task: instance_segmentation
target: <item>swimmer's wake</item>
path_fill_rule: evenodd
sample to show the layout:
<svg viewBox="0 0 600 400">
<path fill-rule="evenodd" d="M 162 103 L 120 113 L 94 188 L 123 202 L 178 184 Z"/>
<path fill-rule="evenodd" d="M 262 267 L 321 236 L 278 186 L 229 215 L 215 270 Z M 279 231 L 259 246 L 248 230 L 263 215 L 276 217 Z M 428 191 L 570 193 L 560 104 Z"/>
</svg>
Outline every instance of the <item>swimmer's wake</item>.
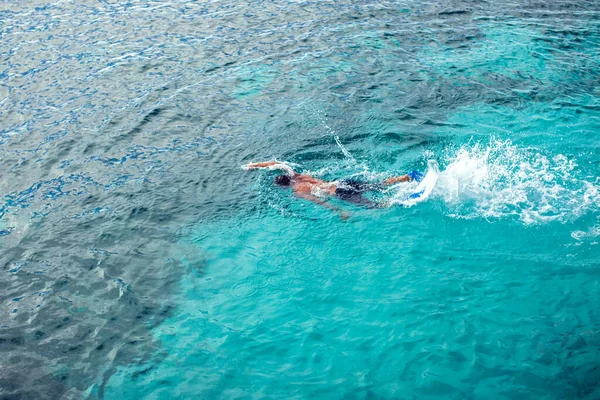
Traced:
<svg viewBox="0 0 600 400">
<path fill-rule="evenodd" d="M 600 187 L 597 183 L 579 177 L 573 160 L 561 155 L 549 158 L 533 149 L 517 147 L 509 141 L 492 140 L 488 143 L 467 144 L 448 152 L 444 170 L 440 171 L 436 160 L 430 160 L 424 175 L 417 171 L 412 171 L 407 175 L 390 178 L 379 182 L 362 182 L 350 179 L 329 182 L 293 171 L 297 166 L 287 162 L 275 161 L 247 164 L 244 169 L 260 169 L 281 170 L 283 174 L 274 179 L 278 186 L 292 188 L 295 196 L 308 200 L 346 215 L 334 205 L 327 203 L 332 198 L 371 208 L 385 208 L 394 206 L 411 207 L 427 200 L 434 196 L 443 204 L 448 216 L 460 218 L 491 218 L 516 217 L 527 224 L 554 221 L 564 222 L 577 219 L 590 214 L 598 215 L 600 200 Z M 355 158 L 336 140 L 348 160 L 356 162 Z"/>
</svg>

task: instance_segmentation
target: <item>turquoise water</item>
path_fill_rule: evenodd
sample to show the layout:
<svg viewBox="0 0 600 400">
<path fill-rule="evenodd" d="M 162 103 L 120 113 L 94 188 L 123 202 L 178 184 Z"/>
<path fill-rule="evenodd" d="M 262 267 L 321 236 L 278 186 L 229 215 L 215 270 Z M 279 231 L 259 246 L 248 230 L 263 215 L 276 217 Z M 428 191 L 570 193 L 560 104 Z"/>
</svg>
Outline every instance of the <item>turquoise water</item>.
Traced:
<svg viewBox="0 0 600 400">
<path fill-rule="evenodd" d="M 443 124 L 416 131 L 414 140 L 399 139 L 411 131 L 376 103 L 363 115 L 346 115 L 341 108 L 331 117 L 317 106 L 317 117 L 310 115 L 322 141 L 316 150 L 271 147 L 265 157 L 274 155 L 299 163 L 320 177 L 356 176 L 373 180 L 425 164 L 426 158 L 438 159 L 444 170 L 432 199 L 415 207 L 384 210 L 354 210 L 350 221 L 341 221 L 329 211 L 299 201 L 270 185 L 270 174 L 260 173 L 248 177 L 247 191 L 262 208 L 241 210 L 228 218 L 190 228 L 183 240 L 190 246 L 197 246 L 205 257 L 199 270 L 190 264 L 179 288 L 177 313 L 153 332 L 165 350 L 162 361 L 119 370 L 108 383 L 108 396 L 166 398 L 172 395 L 208 398 L 552 398 L 597 398 L 600 291 L 599 285 L 597 143 L 599 112 L 597 98 L 586 94 L 567 94 L 540 102 L 529 98 L 541 80 L 559 83 L 573 78 L 549 65 L 562 60 L 539 61 L 531 52 L 545 50 L 531 39 L 540 33 L 531 29 L 510 30 L 498 24 L 481 24 L 483 42 L 473 50 L 423 54 L 421 61 L 441 76 L 458 76 L 450 68 L 468 69 L 467 79 L 482 79 L 493 72 L 506 79 L 520 71 L 528 71 L 528 81 L 513 94 L 517 103 L 511 107 L 480 102 L 445 113 Z M 331 139 L 350 131 L 347 154 Z M 385 103 L 403 103 L 404 99 L 385 100 L 387 89 L 371 95 Z M 284 133 L 272 135 L 285 142 Z"/>
<path fill-rule="evenodd" d="M 457 2 L 334 2 L 184 3 L 136 2 L 120 4 L 66 2 L 6 6 L 1 15 L 3 69 L 0 153 L 2 165 L 0 223 L 3 310 L 0 331 L 0 395 L 8 398 L 209 399 L 282 398 L 351 399 L 427 398 L 600 399 L 600 151 L 599 8 L 594 2 L 516 2 L 499 5 Z M 274 171 L 242 171 L 242 164 L 276 158 L 297 164 L 299 169 L 326 180 L 350 178 L 374 182 L 437 162 L 442 170 L 432 196 L 415 206 L 368 209 L 336 202 L 351 215 L 348 220 L 273 185 Z M 410 183 L 377 195 L 382 202 L 415 185 Z"/>
</svg>

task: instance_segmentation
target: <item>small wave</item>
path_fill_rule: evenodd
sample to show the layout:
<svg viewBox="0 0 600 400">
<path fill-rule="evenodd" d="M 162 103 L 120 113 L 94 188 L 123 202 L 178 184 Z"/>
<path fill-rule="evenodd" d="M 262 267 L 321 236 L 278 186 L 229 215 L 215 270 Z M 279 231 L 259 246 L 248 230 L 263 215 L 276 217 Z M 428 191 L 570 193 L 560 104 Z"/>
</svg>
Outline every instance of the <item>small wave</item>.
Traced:
<svg viewBox="0 0 600 400">
<path fill-rule="evenodd" d="M 577 177 L 576 162 L 563 155 L 547 156 L 529 148 L 520 148 L 508 140 L 504 141 L 493 139 L 487 143 L 477 142 L 449 151 L 445 161 L 446 167 L 440 174 L 435 195 L 442 198 L 451 215 L 460 218 L 496 218 L 510 216 L 515 216 L 527 224 L 554 221 L 564 222 L 575 219 L 589 212 L 597 212 L 600 204 L 600 189 L 595 184 Z"/>
</svg>

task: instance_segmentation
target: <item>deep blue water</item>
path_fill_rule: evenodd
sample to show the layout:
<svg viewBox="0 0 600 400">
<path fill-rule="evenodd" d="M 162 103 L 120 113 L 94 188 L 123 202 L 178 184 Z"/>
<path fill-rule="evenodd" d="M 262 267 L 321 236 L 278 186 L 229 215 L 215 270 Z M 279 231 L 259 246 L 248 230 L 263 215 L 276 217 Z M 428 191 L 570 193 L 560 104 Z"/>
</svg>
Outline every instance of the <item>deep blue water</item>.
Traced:
<svg viewBox="0 0 600 400">
<path fill-rule="evenodd" d="M 514 1 L 501 3 L 466 1 L 300 2 L 68 1 L 0 2 L 0 299 L 0 399 L 150 398 L 487 399 L 600 399 L 600 50 L 600 4 L 595 1 Z M 414 206 L 371 209 L 335 202 L 351 215 L 347 220 L 272 185 L 273 171 L 243 171 L 243 163 L 275 159 L 296 163 L 300 170 L 328 180 L 349 178 L 374 182 L 438 161 L 442 173 L 430 199 Z M 392 200 L 394 190 L 382 193 L 378 200 Z"/>
</svg>

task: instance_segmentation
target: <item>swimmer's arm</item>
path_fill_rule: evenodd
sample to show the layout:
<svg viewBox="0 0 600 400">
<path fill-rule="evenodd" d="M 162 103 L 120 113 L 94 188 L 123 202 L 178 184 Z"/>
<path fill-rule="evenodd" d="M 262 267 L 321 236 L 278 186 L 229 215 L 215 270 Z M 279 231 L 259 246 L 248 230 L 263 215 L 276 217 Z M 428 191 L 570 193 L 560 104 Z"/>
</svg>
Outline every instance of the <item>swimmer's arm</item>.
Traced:
<svg viewBox="0 0 600 400">
<path fill-rule="evenodd" d="M 248 169 L 262 168 L 266 168 L 280 163 L 276 162 L 277 161 L 269 161 L 267 162 L 261 162 L 251 163 L 244 166 Z"/>
<path fill-rule="evenodd" d="M 268 161 L 266 162 L 262 162 L 250 163 L 243 166 L 244 169 L 248 170 L 261 168 L 278 169 L 283 171 L 293 176 L 297 174 L 293 169 L 286 164 L 281 162 L 275 161 Z"/>
<path fill-rule="evenodd" d="M 339 213 L 341 219 L 345 219 L 349 218 L 349 214 L 338 208 L 329 204 L 324 200 L 318 197 L 314 196 L 310 194 L 295 192 L 294 195 L 303 199 L 308 200 L 316 204 L 320 205 L 333 211 Z"/>
</svg>

